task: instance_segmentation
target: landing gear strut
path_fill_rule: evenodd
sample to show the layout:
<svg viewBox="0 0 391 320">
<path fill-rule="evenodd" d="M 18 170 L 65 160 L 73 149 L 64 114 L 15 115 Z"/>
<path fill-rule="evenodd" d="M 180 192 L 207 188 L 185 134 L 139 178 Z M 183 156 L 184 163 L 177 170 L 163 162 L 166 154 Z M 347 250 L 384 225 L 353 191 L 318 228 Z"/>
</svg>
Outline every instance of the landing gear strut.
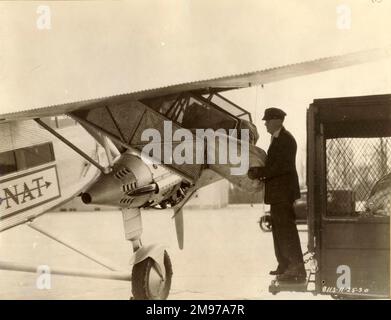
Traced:
<svg viewBox="0 0 391 320">
<path fill-rule="evenodd" d="M 163 247 L 154 245 L 143 246 L 140 239 L 142 232 L 142 225 L 140 209 L 123 209 L 122 212 L 126 239 L 132 243 L 133 250 L 132 289 L 133 299 L 140 300 L 162 300 L 167 299 L 171 287 L 172 273 L 172 265 L 168 253 Z"/>
</svg>

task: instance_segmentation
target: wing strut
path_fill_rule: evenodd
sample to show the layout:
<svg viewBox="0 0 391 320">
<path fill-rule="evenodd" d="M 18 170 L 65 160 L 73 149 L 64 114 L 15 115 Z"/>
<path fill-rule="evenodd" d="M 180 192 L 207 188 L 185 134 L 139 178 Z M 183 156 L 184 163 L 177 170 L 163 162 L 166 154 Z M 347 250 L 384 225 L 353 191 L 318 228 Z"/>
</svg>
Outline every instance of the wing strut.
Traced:
<svg viewBox="0 0 391 320">
<path fill-rule="evenodd" d="M 70 249 L 99 265 L 109 270 L 108 271 L 75 269 L 59 268 L 55 268 L 49 267 L 51 269 L 39 271 L 39 267 L 26 264 L 17 263 L 6 261 L 0 261 L 0 270 L 5 270 L 32 273 L 49 273 L 53 275 L 71 276 L 87 278 L 104 279 L 127 281 L 132 281 L 132 274 L 127 271 L 122 271 L 123 268 L 121 268 L 101 257 L 77 245 L 46 230 L 41 226 L 29 221 L 28 226 L 45 236 Z"/>
<path fill-rule="evenodd" d="M 73 144 L 49 126 L 40 119 L 36 118 L 37 119 L 34 119 L 38 124 L 60 140 L 77 153 L 84 158 L 89 162 L 96 167 L 103 173 L 108 173 L 109 169 L 102 166 L 96 161 L 89 156 L 80 149 Z"/>
</svg>

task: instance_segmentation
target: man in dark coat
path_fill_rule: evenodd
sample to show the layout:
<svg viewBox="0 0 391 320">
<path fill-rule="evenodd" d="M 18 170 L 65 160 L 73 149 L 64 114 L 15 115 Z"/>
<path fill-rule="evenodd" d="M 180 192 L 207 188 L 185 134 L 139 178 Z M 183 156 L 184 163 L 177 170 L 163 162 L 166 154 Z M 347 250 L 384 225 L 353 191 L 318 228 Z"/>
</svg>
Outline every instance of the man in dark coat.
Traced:
<svg viewBox="0 0 391 320">
<path fill-rule="evenodd" d="M 270 204 L 272 225 L 272 230 L 275 253 L 278 262 L 278 266 L 276 270 L 269 273 L 272 275 L 277 275 L 278 280 L 285 281 L 302 282 L 306 276 L 299 236 L 295 222 L 295 214 L 293 205 L 295 200 L 300 198 L 300 192 L 298 178 L 295 161 L 297 149 L 297 145 L 293 136 L 283 127 L 283 123 L 286 113 L 280 109 L 276 108 L 269 108 L 265 110 L 263 119 L 267 130 L 272 136 L 265 167 L 251 167 L 248 172 L 249 179 L 262 179 L 265 183 L 265 188 L 264 203 Z"/>
</svg>

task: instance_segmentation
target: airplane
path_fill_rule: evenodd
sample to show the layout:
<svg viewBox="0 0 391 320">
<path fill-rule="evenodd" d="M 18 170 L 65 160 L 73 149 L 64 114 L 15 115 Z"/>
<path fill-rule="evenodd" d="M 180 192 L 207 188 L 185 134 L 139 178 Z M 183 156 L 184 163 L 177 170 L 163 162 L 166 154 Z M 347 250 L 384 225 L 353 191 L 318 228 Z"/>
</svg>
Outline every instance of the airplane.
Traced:
<svg viewBox="0 0 391 320">
<path fill-rule="evenodd" d="M 104 272 L 56 268 L 51 269 L 51 274 L 131 281 L 133 299 L 166 299 L 170 293 L 172 274 L 172 263 L 165 247 L 158 245 L 145 245 L 141 243 L 142 227 L 141 210 L 156 210 L 173 209 L 179 248 L 184 246 L 183 207 L 198 189 L 224 178 L 247 192 L 258 192 L 263 190 L 263 182 L 248 179 L 247 174 L 234 175 L 231 170 L 238 166 L 232 163 L 189 163 L 157 162 L 147 157 L 143 151 L 148 142 L 143 139 L 143 132 L 151 128 L 163 135 L 167 123 L 171 124 L 173 130 L 186 129 L 191 131 L 192 139 L 196 139 L 198 129 L 229 130 L 248 129 L 249 137 L 225 135 L 229 141 L 233 140 L 240 146 L 249 143 L 249 166 L 263 166 L 266 159 L 266 152 L 256 146 L 257 132 L 249 112 L 224 97 L 224 91 L 250 87 L 387 58 L 391 55 L 391 47 L 356 52 L 241 74 L 168 86 L 95 99 L 31 109 L 0 115 L 0 130 L 5 138 L 0 146 L 0 232 L 25 223 L 33 229 L 79 253 L 109 270 Z M 118 267 L 56 235 L 38 225 L 35 220 L 42 214 L 79 195 L 85 204 L 111 205 L 121 208 L 126 239 L 131 243 L 133 250 L 131 259 L 132 271 L 121 271 Z M 71 131 L 74 137 L 95 141 L 80 148 L 65 131 L 52 123 L 65 116 L 67 120 L 79 123 Z M 36 273 L 36 267 L 23 264 L 0 261 L 0 270 L 7 270 Z M 60 176 L 57 166 L 75 165 L 74 175 Z M 11 133 L 18 127 L 25 131 L 29 139 L 16 139 Z M 205 158 L 219 151 L 219 143 L 215 148 L 204 153 Z M 68 147 L 81 156 L 76 163 L 70 151 Z M 171 140 L 168 152 L 179 144 Z M 50 135 L 56 138 L 56 142 L 42 143 L 42 139 L 52 141 Z M 25 146 L 26 141 L 35 142 L 32 146 Z M 159 145 L 165 150 L 166 145 Z"/>
</svg>

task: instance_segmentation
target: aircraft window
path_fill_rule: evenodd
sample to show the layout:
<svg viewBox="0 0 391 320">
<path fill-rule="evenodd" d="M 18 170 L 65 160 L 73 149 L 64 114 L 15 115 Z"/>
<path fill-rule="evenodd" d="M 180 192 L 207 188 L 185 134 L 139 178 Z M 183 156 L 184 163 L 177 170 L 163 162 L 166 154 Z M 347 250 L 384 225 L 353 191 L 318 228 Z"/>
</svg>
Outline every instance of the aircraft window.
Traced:
<svg viewBox="0 0 391 320">
<path fill-rule="evenodd" d="M 172 120 L 179 123 L 182 123 L 183 115 L 183 114 L 187 107 L 189 102 L 189 97 L 181 97 L 174 102 L 169 104 L 169 107 L 165 113 L 166 117 L 167 117 Z"/>
<path fill-rule="evenodd" d="M 236 117 L 247 120 L 251 121 L 250 113 L 244 109 L 235 104 L 224 97 L 221 95 L 216 93 L 211 95 L 210 94 L 206 95 L 204 95 L 204 97 L 224 110 Z"/>
<path fill-rule="evenodd" d="M 158 112 L 165 115 L 174 105 L 177 101 L 178 95 L 174 95 L 172 96 L 155 98 L 145 99 L 141 101 L 141 102 L 145 104 L 149 107 Z"/>
<path fill-rule="evenodd" d="M 15 155 L 13 151 L 8 151 L 6 152 L 0 153 L 0 176 L 4 175 L 17 171 Z"/>
<path fill-rule="evenodd" d="M 178 122 L 182 124 L 183 127 L 191 129 L 206 129 L 210 128 L 215 130 L 222 129 L 228 130 L 236 128 L 237 120 L 227 113 L 206 102 L 190 97 L 187 102 L 181 113 L 178 117 Z"/>
<path fill-rule="evenodd" d="M 37 145 L 30 147 L 22 148 L 0 153 L 0 176 L 23 170 L 24 170 L 54 161 L 55 159 L 52 143 L 45 143 L 43 144 Z"/>
<path fill-rule="evenodd" d="M 149 107 L 162 114 L 169 119 L 188 129 L 205 129 L 210 128 L 215 130 L 220 129 L 233 129 L 237 127 L 237 119 L 217 106 L 207 101 L 189 94 L 184 94 L 180 95 L 174 95 L 163 97 L 148 99 L 141 101 Z"/>
<path fill-rule="evenodd" d="M 16 159 L 17 165 L 17 170 L 23 170 L 44 164 L 55 160 L 52 144 L 50 143 L 44 143 L 46 144 L 37 145 L 30 147 L 15 150 Z"/>
<path fill-rule="evenodd" d="M 22 148 L 0 153 L 0 176 L 27 169 L 35 167 L 55 160 L 52 142 L 46 143 L 37 145 L 30 147 Z"/>
</svg>

